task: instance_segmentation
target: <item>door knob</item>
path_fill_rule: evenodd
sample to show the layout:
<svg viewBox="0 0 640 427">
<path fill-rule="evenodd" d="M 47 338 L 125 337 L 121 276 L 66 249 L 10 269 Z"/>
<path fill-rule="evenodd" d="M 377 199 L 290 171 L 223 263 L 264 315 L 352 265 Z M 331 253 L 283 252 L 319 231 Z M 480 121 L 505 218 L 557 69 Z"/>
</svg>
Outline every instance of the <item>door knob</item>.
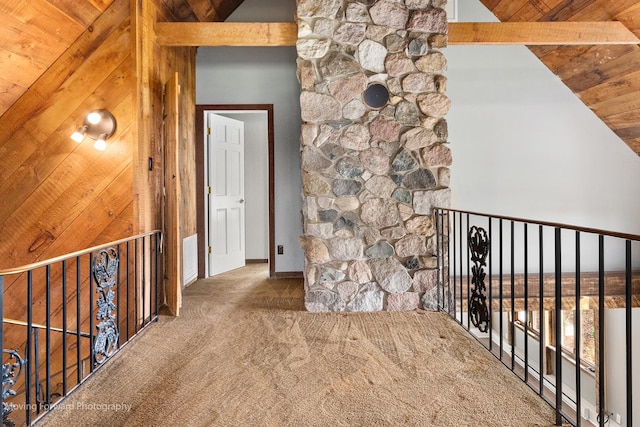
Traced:
<svg viewBox="0 0 640 427">
<path fill-rule="evenodd" d="M 237 202 L 242 203 L 246 202 L 245 201 L 244 199 L 241 199 Z"/>
</svg>

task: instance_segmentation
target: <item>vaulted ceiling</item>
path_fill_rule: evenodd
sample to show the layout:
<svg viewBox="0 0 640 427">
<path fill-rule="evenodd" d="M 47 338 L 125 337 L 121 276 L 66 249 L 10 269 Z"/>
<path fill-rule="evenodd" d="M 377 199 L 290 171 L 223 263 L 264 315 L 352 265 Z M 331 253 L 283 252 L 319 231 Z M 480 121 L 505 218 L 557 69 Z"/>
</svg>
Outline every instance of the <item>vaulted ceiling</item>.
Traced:
<svg viewBox="0 0 640 427">
<path fill-rule="evenodd" d="M 113 0 L 17 0 L 0 2 L 0 73 L 0 116 L 4 114 L 80 35 L 87 31 L 92 31 L 92 24 L 111 4 Z M 531 51 L 553 72 L 636 153 L 640 155 L 640 45 L 599 45 L 595 46 L 542 46 L 530 47 Z M 620 21 L 640 37 L 640 0 L 480 0 L 502 21 Z M 223 21 L 241 4 L 243 0 L 152 0 L 172 10 L 175 21 L 194 22 Z"/>
</svg>

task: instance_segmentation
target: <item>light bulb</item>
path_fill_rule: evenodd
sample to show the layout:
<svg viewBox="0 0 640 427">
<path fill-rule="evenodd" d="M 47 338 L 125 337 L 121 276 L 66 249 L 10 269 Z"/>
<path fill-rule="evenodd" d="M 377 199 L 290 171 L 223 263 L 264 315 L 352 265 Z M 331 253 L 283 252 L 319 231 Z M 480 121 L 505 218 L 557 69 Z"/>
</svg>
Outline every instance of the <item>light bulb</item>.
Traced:
<svg viewBox="0 0 640 427">
<path fill-rule="evenodd" d="M 101 151 L 105 151 L 106 147 L 106 142 L 103 138 L 102 135 L 94 144 L 94 148 L 97 150 Z"/>
<path fill-rule="evenodd" d="M 84 140 L 85 134 L 87 130 L 87 126 L 82 126 L 77 130 L 69 137 L 73 140 L 78 143 L 80 143 Z"/>
<path fill-rule="evenodd" d="M 87 121 L 92 124 L 97 124 L 101 121 L 101 117 L 100 113 L 94 111 L 87 115 Z"/>
<path fill-rule="evenodd" d="M 81 143 L 84 139 L 84 135 L 78 131 L 76 131 L 69 137 L 73 140 L 78 143 Z"/>
</svg>

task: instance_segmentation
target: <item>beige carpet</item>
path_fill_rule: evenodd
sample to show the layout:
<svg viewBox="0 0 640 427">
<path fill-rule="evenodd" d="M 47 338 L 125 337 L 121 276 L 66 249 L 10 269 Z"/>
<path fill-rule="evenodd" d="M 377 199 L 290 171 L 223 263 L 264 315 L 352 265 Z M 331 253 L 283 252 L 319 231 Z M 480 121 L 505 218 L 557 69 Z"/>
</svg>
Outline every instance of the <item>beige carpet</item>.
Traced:
<svg viewBox="0 0 640 427">
<path fill-rule="evenodd" d="M 268 280 L 265 265 L 255 265 L 196 283 L 185 290 L 181 318 L 164 317 L 116 355 L 109 363 L 40 422 L 39 426 L 447 426 L 553 426 L 553 414 L 551 408 L 445 314 L 428 312 L 341 314 L 312 314 L 303 310 L 303 286 L 301 280 Z"/>
</svg>

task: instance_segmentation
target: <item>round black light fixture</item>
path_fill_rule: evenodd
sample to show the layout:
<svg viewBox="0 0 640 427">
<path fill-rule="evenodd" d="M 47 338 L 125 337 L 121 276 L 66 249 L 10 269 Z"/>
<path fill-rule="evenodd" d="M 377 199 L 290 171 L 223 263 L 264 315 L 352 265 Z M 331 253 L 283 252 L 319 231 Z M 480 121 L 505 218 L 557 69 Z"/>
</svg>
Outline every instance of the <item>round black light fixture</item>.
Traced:
<svg viewBox="0 0 640 427">
<path fill-rule="evenodd" d="M 384 107 L 388 103 L 389 99 L 389 93 L 387 88 L 383 84 L 377 83 L 373 83 L 367 87 L 364 93 L 364 100 L 365 104 L 372 108 L 378 109 Z"/>
</svg>

